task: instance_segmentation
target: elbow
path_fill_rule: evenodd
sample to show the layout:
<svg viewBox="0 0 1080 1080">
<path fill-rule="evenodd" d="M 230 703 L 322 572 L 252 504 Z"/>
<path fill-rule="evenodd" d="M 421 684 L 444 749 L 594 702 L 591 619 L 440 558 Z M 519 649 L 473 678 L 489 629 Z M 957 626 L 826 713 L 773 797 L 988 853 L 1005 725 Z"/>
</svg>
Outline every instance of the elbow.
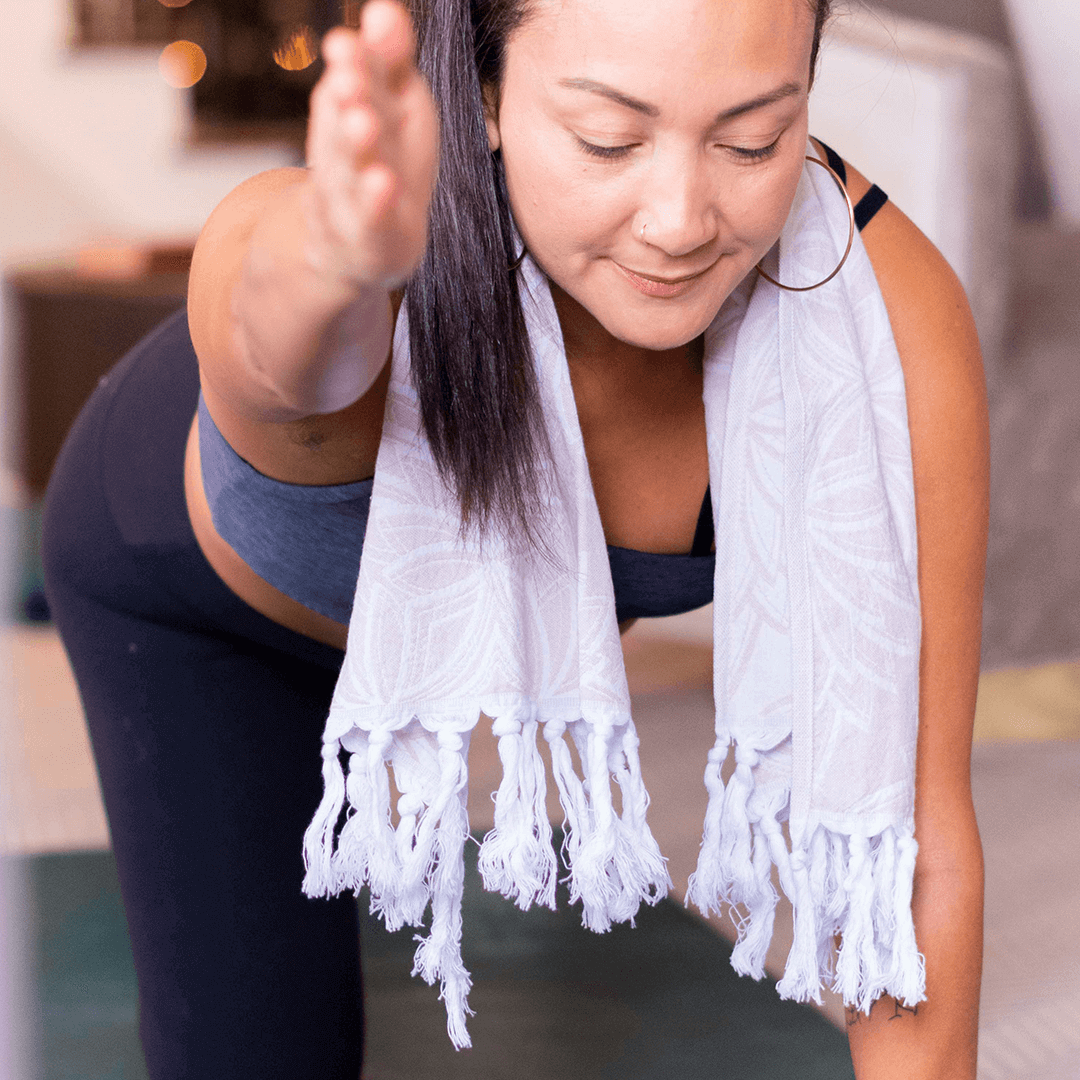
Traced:
<svg viewBox="0 0 1080 1080">
<path fill-rule="evenodd" d="M 351 406 L 372 388 L 389 357 L 393 338 L 389 295 L 382 289 L 367 291 L 325 325 L 317 335 L 290 340 L 287 327 L 268 338 L 264 328 L 252 325 L 244 318 L 242 306 L 234 302 L 231 323 L 232 351 L 259 419 L 280 422 L 337 412 Z"/>
</svg>

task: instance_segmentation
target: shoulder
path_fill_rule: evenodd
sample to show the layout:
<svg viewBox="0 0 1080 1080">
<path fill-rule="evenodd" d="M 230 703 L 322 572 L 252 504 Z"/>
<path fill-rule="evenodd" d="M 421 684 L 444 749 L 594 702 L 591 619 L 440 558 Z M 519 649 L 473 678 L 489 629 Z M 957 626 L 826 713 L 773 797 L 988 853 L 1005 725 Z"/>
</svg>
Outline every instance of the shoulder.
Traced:
<svg viewBox="0 0 1080 1080">
<path fill-rule="evenodd" d="M 228 193 L 210 214 L 197 240 L 192 267 L 193 275 L 205 275 L 222 253 L 222 249 L 243 244 L 249 236 L 259 216 L 269 202 L 286 190 L 300 183 L 308 173 L 304 168 L 290 167 L 270 170 L 250 177 Z"/>
<path fill-rule="evenodd" d="M 199 237 L 200 245 L 232 229 L 250 226 L 268 201 L 283 191 L 301 182 L 307 174 L 307 170 L 301 167 L 283 167 L 265 171 L 248 178 L 239 184 L 226 195 L 211 213 Z"/>
<path fill-rule="evenodd" d="M 969 470 L 985 466 L 986 438 L 986 403 L 983 367 L 978 338 L 967 297 L 957 276 L 940 252 L 891 199 L 883 205 L 860 233 L 881 291 L 904 372 L 916 479 L 935 482 L 961 473 L 974 480 Z M 870 181 L 846 161 L 849 194 L 856 203 L 870 187 Z"/>
<path fill-rule="evenodd" d="M 983 409 L 985 393 L 981 352 L 968 300 L 958 277 L 940 252 L 891 199 L 884 204 L 862 231 L 861 237 L 882 293 L 904 372 L 913 427 L 919 428 L 923 410 L 936 401 L 938 409 L 959 405 L 962 398 L 977 411 Z M 851 199 L 856 203 L 870 187 L 870 181 L 856 168 L 845 162 Z"/>
</svg>

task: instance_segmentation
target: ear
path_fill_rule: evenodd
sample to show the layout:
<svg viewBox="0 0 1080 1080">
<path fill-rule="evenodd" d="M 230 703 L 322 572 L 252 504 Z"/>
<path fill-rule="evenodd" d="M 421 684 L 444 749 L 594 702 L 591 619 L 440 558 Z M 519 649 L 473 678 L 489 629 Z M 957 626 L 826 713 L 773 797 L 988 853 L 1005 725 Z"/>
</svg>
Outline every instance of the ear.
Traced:
<svg viewBox="0 0 1080 1080">
<path fill-rule="evenodd" d="M 486 83 L 482 88 L 482 94 L 486 127 L 488 137 L 489 147 L 492 153 L 496 152 L 501 147 L 501 138 L 498 121 L 499 104 L 498 99 L 498 89 Z"/>
</svg>

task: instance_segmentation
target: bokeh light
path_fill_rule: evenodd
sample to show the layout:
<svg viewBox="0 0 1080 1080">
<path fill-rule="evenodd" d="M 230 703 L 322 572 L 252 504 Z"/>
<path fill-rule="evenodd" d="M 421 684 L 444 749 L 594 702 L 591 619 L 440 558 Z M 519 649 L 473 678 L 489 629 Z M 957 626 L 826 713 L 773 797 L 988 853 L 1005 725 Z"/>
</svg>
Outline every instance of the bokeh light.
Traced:
<svg viewBox="0 0 1080 1080">
<path fill-rule="evenodd" d="M 273 53 L 275 62 L 283 69 L 291 71 L 303 70 L 312 64 L 317 56 L 317 45 L 313 31 L 307 26 L 299 26 L 289 36 L 283 45 Z"/>
<path fill-rule="evenodd" d="M 180 40 L 167 45 L 159 57 L 159 71 L 163 79 L 171 86 L 177 88 L 187 88 L 198 82 L 206 71 L 207 63 L 206 55 L 200 46 L 190 41 Z"/>
<path fill-rule="evenodd" d="M 158 0 L 162 5 L 169 8 L 179 8 L 187 5 L 191 0 Z"/>
</svg>

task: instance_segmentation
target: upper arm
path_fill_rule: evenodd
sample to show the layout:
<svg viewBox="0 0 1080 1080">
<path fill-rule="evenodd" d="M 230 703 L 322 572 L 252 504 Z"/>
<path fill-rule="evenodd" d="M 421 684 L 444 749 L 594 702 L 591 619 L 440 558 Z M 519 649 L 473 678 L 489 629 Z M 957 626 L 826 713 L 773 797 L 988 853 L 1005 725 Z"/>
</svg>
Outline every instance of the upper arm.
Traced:
<svg viewBox="0 0 1080 1080">
<path fill-rule="evenodd" d="M 922 630 L 916 812 L 922 864 L 955 864 L 969 852 L 975 823 L 970 802 L 970 754 L 980 651 L 982 597 L 989 504 L 988 421 L 982 360 L 971 311 L 958 278 L 934 246 L 891 201 L 867 225 L 862 236 L 885 301 L 904 373 L 914 476 Z M 852 194 L 856 199 L 869 184 L 854 169 L 850 171 Z"/>
</svg>

